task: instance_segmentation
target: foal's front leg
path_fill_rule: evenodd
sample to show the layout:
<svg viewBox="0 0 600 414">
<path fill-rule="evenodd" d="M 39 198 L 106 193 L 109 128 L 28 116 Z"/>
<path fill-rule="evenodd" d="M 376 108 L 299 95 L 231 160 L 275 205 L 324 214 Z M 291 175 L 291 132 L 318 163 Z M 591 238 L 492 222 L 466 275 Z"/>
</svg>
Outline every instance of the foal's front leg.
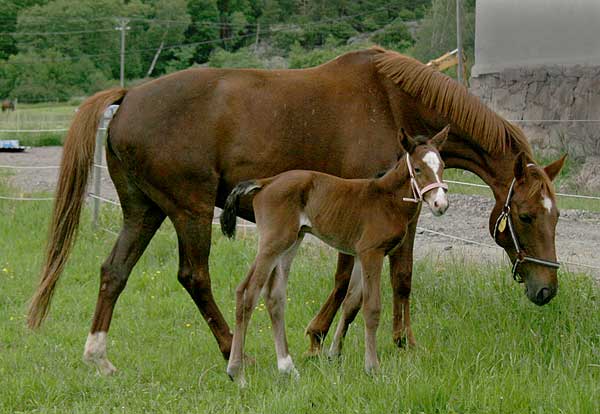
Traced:
<svg viewBox="0 0 600 414">
<path fill-rule="evenodd" d="M 367 373 L 373 373 L 379 370 L 379 362 L 376 349 L 376 332 L 379 324 L 381 308 L 380 287 L 381 270 L 383 264 L 384 252 L 377 250 L 369 250 L 359 255 L 362 266 L 363 274 L 363 312 L 365 323 L 365 369 Z"/>
</svg>

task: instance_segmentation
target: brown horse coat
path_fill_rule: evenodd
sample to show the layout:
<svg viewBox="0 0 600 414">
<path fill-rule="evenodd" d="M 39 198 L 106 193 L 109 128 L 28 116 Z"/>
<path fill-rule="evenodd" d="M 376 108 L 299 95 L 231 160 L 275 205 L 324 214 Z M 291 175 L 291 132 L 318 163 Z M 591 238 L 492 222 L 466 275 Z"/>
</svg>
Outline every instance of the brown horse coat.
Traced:
<svg viewBox="0 0 600 414">
<path fill-rule="evenodd" d="M 105 372 L 115 370 L 106 358 L 105 340 L 115 304 L 132 269 L 163 220 L 168 216 L 177 230 L 180 258 L 178 279 L 192 297 L 212 331 L 225 358 L 230 352 L 231 332 L 213 298 L 208 267 L 213 206 L 222 206 L 229 191 L 240 181 L 261 176 L 271 176 L 290 169 L 310 169 L 344 177 L 369 177 L 393 165 L 398 148 L 395 135 L 401 125 L 412 135 L 430 135 L 450 122 L 452 130 L 442 153 L 446 166 L 472 170 L 490 185 L 498 202 L 490 217 L 491 224 L 499 215 L 513 175 L 513 166 L 519 152 L 532 156 L 528 142 L 520 131 L 485 107 L 461 85 L 408 57 L 376 48 L 348 53 L 318 67 L 304 70 L 263 71 L 259 70 L 191 69 L 175 73 L 128 90 L 116 89 L 101 92 L 85 101 L 76 115 L 65 142 L 58 190 L 41 282 L 30 307 L 29 326 L 38 326 L 46 315 L 52 294 L 75 236 L 87 178 L 93 162 L 94 134 L 105 106 L 116 102 L 121 105 L 110 125 L 107 143 L 107 164 L 121 202 L 124 217 L 122 230 L 109 257 L 102 266 L 99 296 L 85 355 Z M 394 339 L 399 343 L 405 335 L 414 344 L 408 316 L 414 227 L 410 231 L 409 241 L 390 259 L 394 292 Z M 352 258 L 341 255 L 335 287 L 324 308 L 307 330 L 316 347 L 324 336 L 345 293 L 352 268 Z M 528 295 L 534 301 L 540 288 L 553 295 L 556 291 L 556 272 L 531 264 L 522 267 Z M 553 239 L 537 237 L 525 243 L 537 257 L 555 258 Z M 553 234 L 556 221 L 556 210 L 538 222 Z M 539 175 L 515 187 L 516 194 L 528 190 L 529 182 L 549 179 L 541 169 Z M 507 239 L 498 240 L 513 260 L 516 256 Z M 242 204 L 241 215 L 252 220 L 251 206 Z"/>
</svg>

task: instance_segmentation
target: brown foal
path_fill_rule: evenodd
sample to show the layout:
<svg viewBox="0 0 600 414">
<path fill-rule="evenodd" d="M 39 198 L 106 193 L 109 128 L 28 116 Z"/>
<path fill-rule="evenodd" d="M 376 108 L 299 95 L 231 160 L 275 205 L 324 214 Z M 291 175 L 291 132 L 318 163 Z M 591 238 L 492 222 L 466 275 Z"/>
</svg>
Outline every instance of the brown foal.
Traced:
<svg viewBox="0 0 600 414">
<path fill-rule="evenodd" d="M 435 215 L 442 215 L 449 205 L 446 195 L 447 186 L 442 182 L 443 163 L 438 152 L 447 137 L 449 126 L 425 143 L 419 145 L 401 129 L 398 135 L 400 146 L 406 151 L 393 168 L 380 178 L 368 179 L 344 179 L 315 171 L 293 170 L 268 178 L 243 182 L 234 188 L 227 200 L 221 219 L 223 234 L 234 237 L 238 202 L 241 196 L 254 193 L 253 205 L 259 237 L 258 254 L 246 278 L 238 287 L 236 293 L 236 323 L 227 374 L 245 384 L 242 369 L 243 348 L 246 331 L 253 310 L 263 289 L 274 332 L 279 372 L 298 375 L 288 351 L 284 325 L 284 312 L 288 274 L 292 261 L 305 233 L 311 233 L 338 250 L 356 257 L 362 266 L 364 287 L 362 298 L 365 327 L 365 368 L 369 373 L 379 368 L 376 350 L 376 331 L 379 323 L 380 307 L 380 279 L 384 256 L 393 251 L 403 243 L 410 223 L 417 219 L 421 201 L 425 200 Z"/>
</svg>

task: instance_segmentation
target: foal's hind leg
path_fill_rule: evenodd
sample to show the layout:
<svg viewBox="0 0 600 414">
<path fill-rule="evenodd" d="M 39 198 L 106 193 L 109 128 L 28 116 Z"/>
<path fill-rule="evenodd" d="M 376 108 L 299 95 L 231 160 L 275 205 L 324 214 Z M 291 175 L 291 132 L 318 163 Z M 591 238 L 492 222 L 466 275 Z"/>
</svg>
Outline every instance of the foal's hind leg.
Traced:
<svg viewBox="0 0 600 414">
<path fill-rule="evenodd" d="M 289 354 L 287 339 L 285 329 L 285 323 L 286 289 L 291 265 L 302 239 L 298 239 L 280 258 L 274 271 L 266 284 L 264 294 L 265 300 L 272 324 L 278 368 L 281 373 L 290 374 L 297 378 L 299 374 L 294 365 L 292 359 Z"/>
<path fill-rule="evenodd" d="M 339 252 L 335 280 L 334 288 L 321 308 L 316 316 L 311 321 L 306 329 L 306 334 L 310 340 L 310 348 L 304 355 L 311 356 L 320 354 L 324 340 L 333 321 L 334 317 L 346 295 L 351 276 L 353 271 L 354 257 Z"/>
<path fill-rule="evenodd" d="M 343 343 L 345 337 L 349 326 L 353 321 L 360 310 L 362 298 L 362 275 L 361 264 L 359 260 L 355 259 L 352 273 L 346 296 L 342 304 L 342 314 L 339 320 L 329 352 L 330 356 L 335 357 L 341 354 Z"/>
<path fill-rule="evenodd" d="M 275 268 L 279 260 L 294 244 L 297 239 L 296 230 L 282 228 L 278 226 L 273 227 L 277 230 L 261 232 L 261 226 L 257 223 L 260 236 L 260 242 L 256 259 L 253 266 L 245 280 L 236 288 L 236 322 L 227 372 L 230 378 L 238 380 L 241 385 L 245 384 L 242 364 L 243 350 L 247 328 L 253 311 L 262 290 Z"/>
<path fill-rule="evenodd" d="M 120 185 L 119 179 L 124 178 L 117 173 L 110 171 L 118 189 L 123 209 L 123 225 L 117 240 L 110 255 L 101 267 L 101 280 L 99 294 L 91 328 L 85 345 L 84 360 L 94 366 L 103 374 L 111 374 L 117 370 L 107 358 L 106 344 L 108 332 L 115 304 L 127 281 L 131 271 L 165 217 L 162 211 L 151 201 L 138 190 L 131 185 Z"/>
<path fill-rule="evenodd" d="M 240 284 L 236 290 L 236 322 L 231 349 L 231 354 L 228 362 L 227 373 L 232 380 L 238 380 L 241 385 L 245 385 L 242 369 L 245 337 L 248 325 L 253 311 L 258 301 L 262 289 L 275 267 L 279 256 L 278 252 L 263 254 L 259 252 L 256 259 L 246 279 Z"/>
</svg>

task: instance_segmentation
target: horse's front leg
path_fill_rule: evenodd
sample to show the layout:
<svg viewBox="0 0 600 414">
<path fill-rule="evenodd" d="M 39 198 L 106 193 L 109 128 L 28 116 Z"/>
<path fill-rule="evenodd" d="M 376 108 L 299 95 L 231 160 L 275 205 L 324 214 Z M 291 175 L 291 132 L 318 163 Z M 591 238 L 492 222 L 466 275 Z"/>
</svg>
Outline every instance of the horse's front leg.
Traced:
<svg viewBox="0 0 600 414">
<path fill-rule="evenodd" d="M 410 311 L 409 298 L 411 290 L 414 240 L 416 233 L 417 219 L 409 225 L 404 242 L 394 253 L 389 256 L 390 264 L 390 274 L 392 290 L 393 310 L 393 339 L 397 346 L 402 347 L 406 345 L 413 348 L 416 344 L 410 322 Z"/>
<path fill-rule="evenodd" d="M 334 318 L 346 295 L 352 272 L 354 263 L 354 257 L 339 252 L 335 280 L 334 288 L 316 316 L 311 321 L 306 329 L 306 334 L 310 340 L 310 349 L 304 354 L 308 356 L 314 356 L 320 354 L 322 350 L 322 345 Z"/>
</svg>

